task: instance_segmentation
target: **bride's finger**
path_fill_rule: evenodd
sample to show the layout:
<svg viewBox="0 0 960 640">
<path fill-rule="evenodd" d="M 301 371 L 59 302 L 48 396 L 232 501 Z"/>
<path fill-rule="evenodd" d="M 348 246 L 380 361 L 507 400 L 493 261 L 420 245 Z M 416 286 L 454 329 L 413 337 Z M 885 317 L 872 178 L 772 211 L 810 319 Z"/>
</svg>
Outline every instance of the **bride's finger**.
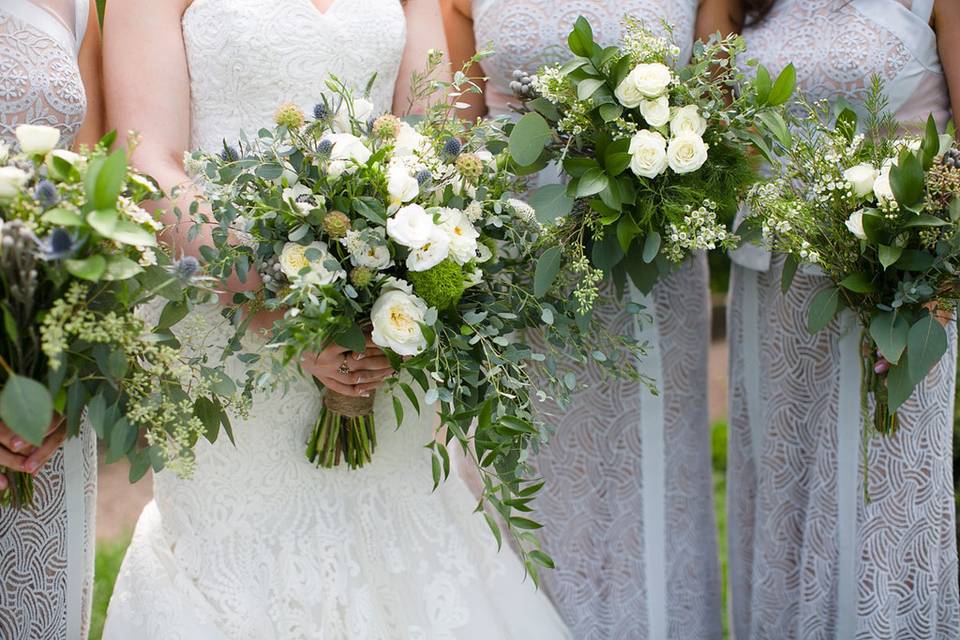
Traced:
<svg viewBox="0 0 960 640">
<path fill-rule="evenodd" d="M 359 390 L 352 384 L 348 384 L 332 378 L 318 376 L 319 379 L 327 389 L 348 396 L 361 396 L 363 392 Z"/>
<path fill-rule="evenodd" d="M 17 435 L 4 424 L 0 421 L 0 445 L 15 454 L 29 454 L 32 448 L 27 442 Z"/>
<path fill-rule="evenodd" d="M 348 360 L 347 365 L 351 371 L 368 371 L 384 369 L 389 369 L 391 366 L 389 360 L 384 356 L 376 356 L 352 361 Z"/>
</svg>

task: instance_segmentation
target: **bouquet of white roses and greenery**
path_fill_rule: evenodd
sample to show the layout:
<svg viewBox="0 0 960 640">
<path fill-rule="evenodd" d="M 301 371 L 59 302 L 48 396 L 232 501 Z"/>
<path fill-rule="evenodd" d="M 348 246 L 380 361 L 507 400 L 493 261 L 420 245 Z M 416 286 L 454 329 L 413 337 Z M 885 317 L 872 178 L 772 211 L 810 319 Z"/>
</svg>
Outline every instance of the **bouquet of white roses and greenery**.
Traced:
<svg viewBox="0 0 960 640">
<path fill-rule="evenodd" d="M 0 148 L 0 308 L 4 329 L 0 343 L 0 420 L 26 441 L 39 446 L 56 415 L 65 419 L 69 436 L 77 435 L 84 412 L 99 437 L 108 444 L 108 460 L 129 457 L 133 482 L 152 467 L 157 470 L 166 465 L 188 474 L 194 445 L 199 436 L 215 440 L 221 426 L 230 430 L 224 407 L 243 404 L 221 366 L 182 356 L 172 328 L 202 292 L 198 286 L 198 262 L 191 258 L 172 263 L 156 245 L 159 223 L 136 203 L 156 195 L 155 183 L 127 168 L 127 150 L 109 151 L 115 136 L 109 135 L 87 154 L 55 149 L 60 133 L 54 128 L 28 125 L 17 128 L 18 152 Z M 0 500 L 3 505 L 28 506 L 32 499 L 32 477 L 20 471 L 4 470 L 10 483 Z M 155 297 L 168 300 L 157 326 L 150 330 L 134 311 Z"/>
<path fill-rule="evenodd" d="M 679 47 L 627 17 L 622 45 L 603 48 L 595 42 L 587 19 L 578 18 L 567 40 L 573 59 L 562 66 L 547 66 L 531 76 L 517 70 L 512 87 L 522 102 L 522 116 L 510 132 L 509 149 L 518 173 L 533 173 L 555 160 L 561 167 L 567 183 L 543 186 L 530 198 L 540 220 L 550 226 L 544 236 L 545 260 L 562 266 L 547 272 L 556 277 L 566 266 L 579 283 L 574 292 L 584 312 L 591 308 L 604 274 L 610 274 L 621 291 L 629 276 L 640 291 L 649 292 L 658 277 L 695 251 L 733 247 L 738 238 L 726 229 L 740 198 L 758 177 L 748 156 L 752 149 L 769 155 L 768 132 L 787 135 L 782 109 L 794 90 L 794 67 L 788 66 L 774 82 L 762 66 L 748 79 L 737 66 L 745 44 L 740 36 L 714 37 L 707 43 L 695 42 L 691 63 L 678 67 Z"/>
<path fill-rule="evenodd" d="M 898 123 L 887 113 L 880 80 L 876 80 L 865 106 L 865 121 L 849 106 L 802 103 L 806 115 L 795 129 L 795 136 L 777 150 L 783 159 L 779 178 L 754 188 L 749 197 L 754 214 L 747 222 L 759 227 L 773 249 L 789 254 L 784 272 L 783 289 L 788 289 L 799 264 L 815 265 L 835 283 L 812 298 L 807 325 L 812 333 L 825 327 L 842 307 L 854 311 L 863 330 L 863 405 L 866 412 L 868 395 L 874 399 L 873 426 L 884 435 L 897 429 L 897 410 L 948 349 L 947 335 L 938 318 L 938 311 L 953 307 L 960 293 L 960 152 L 953 145 L 953 135 L 940 135 L 931 116 L 922 136 L 898 136 Z"/>
<path fill-rule="evenodd" d="M 265 285 L 262 291 L 237 295 L 237 303 L 284 312 L 267 341 L 280 356 L 273 361 L 277 381 L 288 364 L 334 343 L 362 353 L 367 335 L 388 355 L 395 370 L 404 373 L 378 392 L 391 394 L 398 424 L 403 420 L 403 396 L 419 411 L 438 401 L 445 439 L 424 444 L 433 450 L 433 479 L 438 483 L 450 472 L 448 445 L 455 439 L 478 470 L 484 485 L 482 502 L 493 507 L 517 541 L 532 574 L 552 561 L 538 549 L 529 507 L 542 483 L 531 479 L 525 457 L 547 431 L 534 416 L 533 402 L 552 393 L 562 396 L 573 389 L 561 366 L 553 366 L 538 387 L 529 373 L 547 359 L 516 338 L 527 326 L 544 326 L 555 347 L 573 359 L 587 348 L 587 335 L 564 300 L 534 295 L 529 286 L 533 240 L 540 229 L 531 206 L 509 195 L 515 179 L 507 173 L 506 138 L 495 123 L 464 124 L 457 116 L 457 97 L 478 87 L 460 71 L 451 83 L 430 80 L 442 57 L 433 55 L 426 73 L 414 74 L 414 95 L 424 100 L 433 95 L 453 96 L 453 102 L 432 104 L 424 117 L 405 119 L 373 113 L 372 105 L 333 79 L 310 119 L 298 107 L 284 106 L 276 113 L 277 126 L 216 155 L 198 154 L 192 158 L 217 223 L 214 246 L 203 251 L 212 271 L 221 277 L 257 270 Z M 370 399 L 345 398 L 319 385 L 325 403 L 306 447 L 308 458 L 324 468 L 344 463 L 352 468 L 367 464 L 375 454 L 376 432 Z M 495 519 L 484 513 L 498 541 L 502 533 Z M 263 355 L 244 354 L 250 362 Z"/>
</svg>

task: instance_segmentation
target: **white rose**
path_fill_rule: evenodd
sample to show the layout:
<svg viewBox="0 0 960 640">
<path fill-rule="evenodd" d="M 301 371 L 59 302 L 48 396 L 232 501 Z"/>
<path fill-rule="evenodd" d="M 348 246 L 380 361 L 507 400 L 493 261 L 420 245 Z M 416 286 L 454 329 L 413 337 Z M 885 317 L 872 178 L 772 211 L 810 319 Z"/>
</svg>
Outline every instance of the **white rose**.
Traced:
<svg viewBox="0 0 960 640">
<path fill-rule="evenodd" d="M 59 130 L 53 127 L 38 125 L 20 125 L 15 129 L 15 134 L 21 149 L 26 155 L 45 155 L 57 146 L 60 139 L 61 134 Z"/>
<path fill-rule="evenodd" d="M 893 159 L 888 159 L 882 166 L 876 179 L 873 185 L 873 192 L 878 201 L 883 202 L 896 200 L 890 183 L 890 170 L 897 162 Z"/>
<path fill-rule="evenodd" d="M 845 224 L 849 231 L 855 235 L 858 239 L 867 240 L 863 225 L 863 217 L 864 213 L 863 210 L 859 210 L 852 213 L 847 220 Z"/>
<path fill-rule="evenodd" d="M 9 166 L 7 167 L 0 167 L 0 199 L 5 200 L 11 199 L 18 195 L 26 185 L 29 178 L 28 174 L 22 170 L 16 167 Z"/>
<path fill-rule="evenodd" d="M 393 144 L 393 151 L 395 156 L 400 157 L 410 156 L 419 151 L 422 152 L 428 144 L 425 138 L 409 124 L 405 122 L 401 122 L 399 132 Z"/>
<path fill-rule="evenodd" d="M 406 264 L 408 270 L 417 272 L 426 271 L 437 265 L 450 255 L 450 238 L 445 231 L 436 226 L 427 242 L 420 247 L 414 249 L 409 253 Z"/>
<path fill-rule="evenodd" d="M 408 169 L 399 163 L 393 163 L 388 170 L 388 192 L 391 198 L 391 204 L 397 206 L 412 201 L 419 193 L 419 183 L 416 178 L 411 175 Z"/>
<path fill-rule="evenodd" d="M 616 88 L 615 95 L 622 105 L 628 108 L 636 108 L 646 99 L 656 98 L 664 94 L 672 80 L 672 73 L 668 67 L 660 63 L 642 63 L 635 67 Z"/>
<path fill-rule="evenodd" d="M 666 141 L 661 134 L 647 130 L 641 130 L 633 136 L 630 142 L 629 151 L 631 157 L 630 168 L 637 176 L 651 178 L 661 174 L 666 168 L 668 164 L 666 156 Z"/>
<path fill-rule="evenodd" d="M 354 172 L 359 164 L 364 164 L 369 160 L 371 153 L 360 138 L 348 133 L 338 133 L 327 136 L 333 144 L 330 155 L 330 161 L 328 167 L 328 174 L 335 179 L 345 173 L 349 174 Z"/>
<path fill-rule="evenodd" d="M 377 271 L 387 268 L 392 264 L 388 247 L 384 245 L 375 245 L 365 244 L 361 251 L 351 255 L 351 260 L 354 265 L 368 268 Z"/>
<path fill-rule="evenodd" d="M 440 226 L 448 236 L 449 242 L 449 254 L 458 264 L 462 265 L 477 258 L 478 240 L 480 234 L 462 211 L 454 208 L 446 208 L 440 211 Z"/>
<path fill-rule="evenodd" d="M 689 133 L 672 138 L 667 149 L 667 159 L 672 170 L 679 174 L 694 172 L 704 164 L 708 158 L 707 146 L 700 136 Z"/>
<path fill-rule="evenodd" d="M 280 267 L 284 274 L 292 280 L 298 278 L 309 284 L 318 285 L 327 285 L 346 275 L 342 270 L 329 270 L 324 263 L 330 256 L 327 245 L 320 241 L 315 241 L 309 245 L 305 245 L 289 242 L 284 245 L 279 260 Z M 307 256 L 307 251 L 316 250 L 320 254 L 312 260 Z M 309 268 L 308 272 L 300 275 L 305 268 Z"/>
<path fill-rule="evenodd" d="M 667 96 L 661 96 L 653 100 L 644 100 L 640 105 L 640 110 L 641 114 L 649 126 L 654 127 L 659 127 L 667 124 L 670 120 L 670 111 L 669 100 Z"/>
<path fill-rule="evenodd" d="M 407 292 L 395 289 L 389 289 L 382 293 L 371 309 L 372 340 L 379 347 L 389 349 L 402 356 L 414 356 L 424 351 L 428 344 L 422 332 L 421 325 L 425 320 L 427 305 L 422 299 Z"/>
<path fill-rule="evenodd" d="M 427 213 L 419 204 L 412 204 L 400 208 L 394 215 L 387 220 L 386 228 L 388 236 L 400 245 L 413 249 L 421 247 L 428 242 L 435 227 L 432 216 Z"/>
<path fill-rule="evenodd" d="M 332 121 L 332 127 L 335 132 L 342 133 L 352 133 L 349 104 L 344 99 L 339 108 Z M 357 98 L 352 100 L 353 114 L 353 119 L 361 123 L 366 123 L 373 113 L 374 106 L 370 101 L 363 98 Z"/>
<path fill-rule="evenodd" d="M 693 134 L 699 137 L 706 131 L 707 122 L 700 114 L 696 105 L 687 105 L 687 106 L 677 109 L 670 121 L 671 136 L 679 136 L 685 134 Z"/>
<path fill-rule="evenodd" d="M 843 176 L 850 187 L 859 198 L 869 194 L 873 191 L 874 185 L 879 175 L 878 170 L 872 165 L 868 163 L 861 163 L 847 169 L 843 172 Z"/>
</svg>

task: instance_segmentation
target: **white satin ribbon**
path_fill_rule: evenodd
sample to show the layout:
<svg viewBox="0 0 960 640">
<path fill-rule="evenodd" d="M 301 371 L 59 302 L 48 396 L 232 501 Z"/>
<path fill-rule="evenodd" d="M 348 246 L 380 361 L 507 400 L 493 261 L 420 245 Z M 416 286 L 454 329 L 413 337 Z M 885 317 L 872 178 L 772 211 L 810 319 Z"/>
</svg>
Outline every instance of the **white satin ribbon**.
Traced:
<svg viewBox="0 0 960 640">
<path fill-rule="evenodd" d="M 635 321 L 634 334 L 638 340 L 648 344 L 647 354 L 636 364 L 639 373 L 655 381 L 662 395 L 653 395 L 645 385 L 640 384 L 641 408 L 638 418 L 641 435 L 641 460 L 644 544 L 644 557 L 647 597 L 648 637 L 663 639 L 667 637 L 665 495 L 665 455 L 662 352 L 653 296 L 643 294 L 630 282 L 630 300 L 643 306 L 646 312 L 653 318 L 652 322 Z"/>
<path fill-rule="evenodd" d="M 83 600 L 82 595 L 86 570 L 85 537 L 86 533 L 85 526 L 86 511 L 85 504 L 84 439 L 82 434 L 77 437 L 68 439 L 63 446 L 63 464 L 64 506 L 66 513 L 66 639 L 81 639 L 81 634 Z"/>
<path fill-rule="evenodd" d="M 837 544 L 838 548 L 837 567 L 837 607 L 836 640 L 847 640 L 856 636 L 858 589 L 856 567 L 858 491 L 858 476 L 862 422 L 861 399 L 861 330 L 852 311 L 845 310 L 840 318 L 841 336 L 839 342 L 839 392 L 837 422 Z"/>
</svg>

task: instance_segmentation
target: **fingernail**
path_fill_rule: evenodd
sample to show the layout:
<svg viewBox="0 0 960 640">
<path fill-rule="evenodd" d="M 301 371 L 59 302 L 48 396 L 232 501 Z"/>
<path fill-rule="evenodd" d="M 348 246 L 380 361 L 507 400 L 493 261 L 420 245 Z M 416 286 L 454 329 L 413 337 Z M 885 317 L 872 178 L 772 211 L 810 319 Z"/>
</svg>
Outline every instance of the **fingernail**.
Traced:
<svg viewBox="0 0 960 640">
<path fill-rule="evenodd" d="M 37 461 L 27 461 L 23 466 L 24 471 L 31 474 L 37 470 Z"/>
<path fill-rule="evenodd" d="M 360 360 L 364 359 L 365 355 L 365 352 L 363 352 L 355 354 L 355 360 L 359 361 Z"/>
<path fill-rule="evenodd" d="M 2 491 L 6 490 L 8 486 L 8 482 L 6 478 L 6 476 L 0 475 L 0 491 Z"/>
<path fill-rule="evenodd" d="M 371 394 L 370 393 L 369 391 L 365 391 L 361 393 L 361 396 L 365 398 L 369 398 Z"/>
<path fill-rule="evenodd" d="M 19 451 L 23 449 L 25 445 L 24 441 L 18 437 L 14 437 L 11 442 L 11 445 L 14 451 Z"/>
</svg>

